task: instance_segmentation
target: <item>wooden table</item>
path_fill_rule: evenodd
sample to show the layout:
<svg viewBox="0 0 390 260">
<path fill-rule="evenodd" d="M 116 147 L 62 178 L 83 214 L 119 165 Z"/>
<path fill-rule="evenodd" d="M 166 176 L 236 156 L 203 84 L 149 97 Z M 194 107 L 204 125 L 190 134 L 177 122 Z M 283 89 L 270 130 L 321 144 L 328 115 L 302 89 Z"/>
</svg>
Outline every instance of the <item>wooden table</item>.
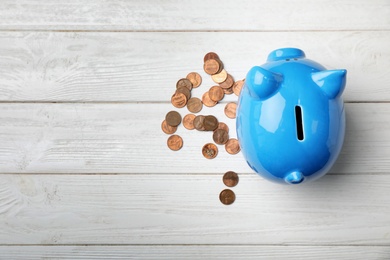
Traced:
<svg viewBox="0 0 390 260">
<path fill-rule="evenodd" d="M 66 0 L 41 1 L 3 0 L 0 6 L 0 259 L 84 258 L 97 259 L 128 258 L 205 259 L 225 258 L 232 259 L 390 259 L 390 2 L 386 0 L 358 1 L 303 0 L 299 1 L 198 1 L 194 0 L 180 1 L 120 1 Z M 318 61 L 329 69 L 344 68 L 348 70 L 348 80 L 345 94 L 347 121 L 346 140 L 339 159 L 328 175 L 313 183 L 302 186 L 282 186 L 268 182 L 250 171 L 241 154 L 231 156 L 221 147 L 217 159 L 207 161 L 200 152 L 203 144 L 212 140 L 209 133 L 186 131 L 181 125 L 177 133 L 185 139 L 183 149 L 174 153 L 165 146 L 167 137 L 159 127 L 167 111 L 177 110 L 184 116 L 189 111 L 175 108 L 169 102 L 177 81 L 192 71 L 198 71 L 203 77 L 203 85 L 192 92 L 198 98 L 213 84 L 210 77 L 203 72 L 203 55 L 210 51 L 218 52 L 227 71 L 241 80 L 252 66 L 264 63 L 269 52 L 274 49 L 293 45 L 304 50 L 308 58 Z M 240 183 L 233 189 L 237 197 L 234 205 L 226 206 L 219 202 L 218 193 L 225 188 L 221 178 L 228 169 L 239 173 Z M 231 137 L 235 136 L 235 121 L 223 115 L 224 104 L 238 99 L 232 94 L 214 108 L 203 108 L 201 114 L 213 114 L 229 125 Z"/>
</svg>

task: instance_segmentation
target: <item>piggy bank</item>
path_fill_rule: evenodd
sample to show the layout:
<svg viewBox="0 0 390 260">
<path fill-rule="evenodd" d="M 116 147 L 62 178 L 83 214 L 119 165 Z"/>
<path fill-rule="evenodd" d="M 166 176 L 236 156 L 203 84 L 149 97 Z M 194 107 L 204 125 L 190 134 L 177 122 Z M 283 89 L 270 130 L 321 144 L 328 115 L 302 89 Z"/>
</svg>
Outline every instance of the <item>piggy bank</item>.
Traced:
<svg viewBox="0 0 390 260">
<path fill-rule="evenodd" d="M 283 48 L 271 52 L 265 64 L 253 67 L 247 74 L 244 86 L 239 97 L 236 122 L 238 140 L 243 154 L 249 166 L 257 173 L 265 178 L 279 183 L 296 184 L 307 182 L 319 178 L 328 172 L 338 157 L 343 143 L 345 131 L 345 115 L 344 104 L 341 96 L 346 84 L 346 70 L 327 70 L 321 65 L 311 60 L 305 58 L 305 54 L 302 50 L 294 48 Z"/>
</svg>

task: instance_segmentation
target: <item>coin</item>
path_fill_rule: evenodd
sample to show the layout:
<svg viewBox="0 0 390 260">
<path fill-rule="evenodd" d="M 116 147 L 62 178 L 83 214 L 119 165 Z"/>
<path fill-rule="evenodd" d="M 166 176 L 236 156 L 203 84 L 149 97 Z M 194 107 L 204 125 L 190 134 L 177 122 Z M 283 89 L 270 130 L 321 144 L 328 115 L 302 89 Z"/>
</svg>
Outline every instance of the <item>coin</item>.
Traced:
<svg viewBox="0 0 390 260">
<path fill-rule="evenodd" d="M 227 73 L 225 69 L 222 69 L 221 72 L 218 73 L 211 76 L 212 80 L 216 83 L 220 83 L 224 82 L 227 78 Z"/>
<path fill-rule="evenodd" d="M 209 116 L 205 116 L 203 123 L 204 127 L 206 131 L 214 131 L 218 126 L 218 122 L 217 118 L 211 115 L 207 115 Z"/>
<path fill-rule="evenodd" d="M 203 105 L 201 100 L 198 98 L 196 97 L 192 97 L 194 98 L 189 99 L 187 103 L 187 108 L 190 112 L 194 113 L 197 113 L 202 110 Z"/>
<path fill-rule="evenodd" d="M 202 79 L 200 75 L 201 74 L 199 74 L 195 72 L 193 72 L 189 73 L 186 77 L 192 84 L 193 88 L 195 88 L 199 87 L 202 81 Z"/>
<path fill-rule="evenodd" d="M 167 134 L 172 134 L 176 132 L 177 128 L 177 126 L 171 126 L 167 124 L 166 120 L 164 120 L 161 125 L 162 131 Z"/>
<path fill-rule="evenodd" d="M 216 129 L 213 134 L 213 139 L 215 143 L 220 145 L 227 144 L 225 143 L 229 140 L 229 136 L 228 132 L 222 129 Z"/>
<path fill-rule="evenodd" d="M 227 104 L 226 105 L 224 111 L 225 115 L 229 118 L 233 119 L 236 118 L 236 112 L 237 104 L 235 102 L 231 102 Z"/>
<path fill-rule="evenodd" d="M 225 189 L 220 193 L 219 198 L 222 204 L 223 203 L 225 205 L 230 205 L 234 202 L 236 198 L 235 194 L 232 190 L 228 189 Z"/>
<path fill-rule="evenodd" d="M 209 97 L 212 101 L 217 102 L 223 99 L 224 95 L 224 93 L 223 89 L 219 86 L 213 86 L 209 89 L 208 94 L 209 92 Z"/>
<path fill-rule="evenodd" d="M 204 57 L 204 62 L 206 62 L 206 60 L 213 59 L 219 59 L 219 57 L 216 53 L 212 52 L 208 52 Z"/>
<path fill-rule="evenodd" d="M 239 96 L 241 91 L 244 84 L 245 79 L 241 80 L 239 80 L 234 83 L 233 86 L 233 91 L 235 95 Z"/>
<path fill-rule="evenodd" d="M 225 173 L 223 177 L 223 182 L 226 186 L 231 187 L 233 187 L 237 185 L 239 180 L 238 174 L 232 171 L 229 171 Z"/>
<path fill-rule="evenodd" d="M 233 93 L 233 87 L 229 87 L 231 88 L 223 89 L 225 95 L 229 95 Z"/>
<path fill-rule="evenodd" d="M 189 100 L 191 96 L 191 91 L 187 88 L 183 86 L 179 86 L 181 87 L 177 88 L 176 92 L 177 92 L 181 93 L 185 95 L 187 100 Z"/>
<path fill-rule="evenodd" d="M 178 112 L 174 111 L 171 111 L 167 113 L 166 116 L 165 121 L 166 119 L 167 124 L 174 127 L 179 125 L 181 122 L 181 116 Z"/>
<path fill-rule="evenodd" d="M 218 149 L 216 145 L 211 143 L 208 143 L 203 146 L 202 151 L 203 156 L 208 159 L 212 159 L 216 157 L 218 153 Z"/>
<path fill-rule="evenodd" d="M 234 83 L 234 81 L 233 77 L 229 74 L 227 74 L 227 77 L 225 81 L 219 84 L 222 88 L 227 89 L 232 87 Z"/>
<path fill-rule="evenodd" d="M 227 131 L 225 132 L 229 132 L 229 128 L 225 123 L 221 122 L 219 122 L 217 129 L 221 129 Z"/>
<path fill-rule="evenodd" d="M 183 145 L 183 141 L 181 137 L 177 135 L 173 135 L 168 138 L 167 143 L 168 146 L 171 150 L 176 151 L 181 149 Z"/>
<path fill-rule="evenodd" d="M 178 108 L 181 108 L 185 106 L 187 102 L 188 99 L 187 98 L 185 95 L 185 94 L 178 92 L 174 92 L 176 93 L 172 95 L 171 100 L 172 105 Z"/>
<path fill-rule="evenodd" d="M 205 106 L 210 107 L 216 106 L 215 105 L 219 102 L 216 102 L 210 99 L 209 93 L 208 91 L 204 93 L 202 97 L 202 102 Z"/>
<path fill-rule="evenodd" d="M 193 114 L 186 114 L 188 115 L 184 116 L 183 120 L 183 124 L 185 128 L 189 130 L 193 130 L 194 128 L 194 120 L 196 116 Z"/>
<path fill-rule="evenodd" d="M 223 68 L 222 62 L 218 59 L 208 59 L 210 60 L 206 60 L 204 64 L 204 70 L 207 74 L 212 75 L 219 73 Z"/>
<path fill-rule="evenodd" d="M 192 84 L 190 80 L 186 78 L 181 78 L 183 79 L 179 79 L 176 84 L 176 88 L 183 87 L 185 87 L 189 89 L 190 90 L 192 90 L 193 85 Z"/>
<path fill-rule="evenodd" d="M 230 138 L 232 139 L 229 139 L 225 145 L 225 150 L 230 154 L 238 154 L 236 153 L 240 152 L 240 148 L 238 140 L 234 138 Z"/>
<path fill-rule="evenodd" d="M 199 115 L 195 117 L 194 120 L 193 125 L 194 123 L 194 128 L 200 131 L 204 131 L 205 130 L 204 126 L 204 122 L 205 116 L 201 115 Z"/>
</svg>

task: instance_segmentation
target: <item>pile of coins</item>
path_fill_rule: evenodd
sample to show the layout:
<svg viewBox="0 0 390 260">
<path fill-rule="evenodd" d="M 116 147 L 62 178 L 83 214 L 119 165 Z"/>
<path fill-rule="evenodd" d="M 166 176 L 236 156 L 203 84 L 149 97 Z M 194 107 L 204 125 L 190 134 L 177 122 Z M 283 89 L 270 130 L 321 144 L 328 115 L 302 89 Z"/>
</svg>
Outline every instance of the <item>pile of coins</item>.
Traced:
<svg viewBox="0 0 390 260">
<path fill-rule="evenodd" d="M 179 108 L 187 107 L 190 114 L 185 115 L 183 119 L 179 113 L 175 111 L 171 111 L 167 113 L 165 119 L 162 123 L 161 127 L 164 133 L 171 135 L 166 142 L 170 150 L 177 151 L 183 147 L 183 139 L 178 135 L 174 134 L 181 123 L 183 123 L 184 127 L 188 130 L 208 131 L 213 133 L 212 136 L 214 143 L 207 143 L 203 146 L 201 151 L 203 156 L 208 159 L 214 159 L 218 154 L 218 149 L 217 145 L 224 145 L 227 152 L 233 155 L 240 152 L 239 141 L 235 138 L 229 138 L 229 128 L 225 123 L 221 122 L 213 115 L 194 115 L 201 111 L 204 105 L 208 107 L 214 107 L 227 95 L 235 93 L 238 97 L 244 84 L 244 80 L 234 81 L 234 78 L 225 70 L 222 62 L 217 54 L 213 52 L 209 52 L 204 57 L 204 62 L 203 69 L 217 85 L 212 86 L 202 95 L 202 99 L 191 96 L 192 89 L 200 86 L 202 82 L 202 77 L 196 72 L 191 72 L 184 78 L 179 79 L 176 84 L 176 89 L 171 98 L 171 102 L 174 107 Z M 233 191 L 227 189 L 221 192 L 220 199 L 222 203 L 228 205 L 234 202 L 235 198 Z M 236 114 L 237 102 L 231 102 L 225 105 L 224 111 L 225 115 L 231 119 L 236 118 Z M 224 175 L 224 182 L 227 186 L 232 187 L 226 184 Z M 238 175 L 236 179 L 238 183 Z"/>
</svg>

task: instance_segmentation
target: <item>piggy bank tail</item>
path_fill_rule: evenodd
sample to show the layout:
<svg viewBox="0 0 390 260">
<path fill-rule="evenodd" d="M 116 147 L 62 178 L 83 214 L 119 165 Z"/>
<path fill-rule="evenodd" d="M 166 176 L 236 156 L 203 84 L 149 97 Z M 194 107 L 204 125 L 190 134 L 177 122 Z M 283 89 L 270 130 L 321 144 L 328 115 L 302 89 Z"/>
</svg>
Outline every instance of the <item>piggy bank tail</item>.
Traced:
<svg viewBox="0 0 390 260">
<path fill-rule="evenodd" d="M 293 171 L 293 172 L 287 174 L 284 179 L 288 184 L 298 184 L 304 181 L 304 176 L 301 172 L 297 171 Z"/>
</svg>

